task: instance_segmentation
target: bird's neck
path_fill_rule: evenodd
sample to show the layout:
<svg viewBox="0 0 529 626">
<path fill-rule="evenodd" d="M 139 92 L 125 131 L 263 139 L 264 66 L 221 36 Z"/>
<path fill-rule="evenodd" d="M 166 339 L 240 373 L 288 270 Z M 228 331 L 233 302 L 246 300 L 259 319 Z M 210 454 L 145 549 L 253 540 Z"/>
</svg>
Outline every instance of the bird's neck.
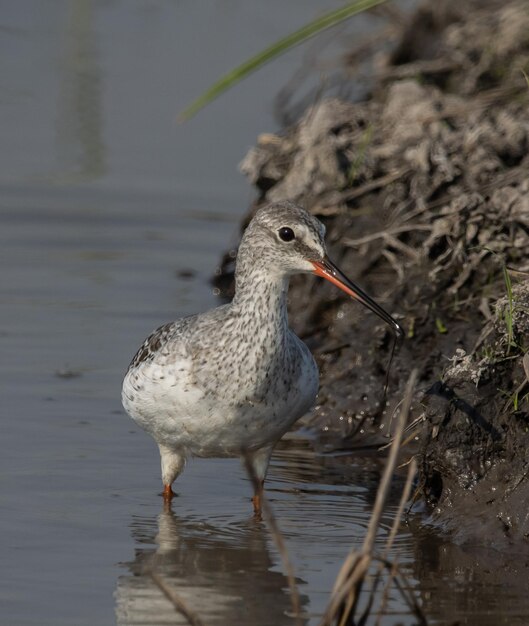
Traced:
<svg viewBox="0 0 529 626">
<path fill-rule="evenodd" d="M 255 326 L 255 332 L 263 334 L 265 329 L 275 333 L 279 337 L 288 331 L 287 296 L 289 281 L 288 275 L 278 275 L 271 273 L 250 270 L 243 273 L 236 272 L 235 296 L 232 302 L 233 309 L 238 312 L 245 321 L 244 323 L 251 327 Z"/>
</svg>

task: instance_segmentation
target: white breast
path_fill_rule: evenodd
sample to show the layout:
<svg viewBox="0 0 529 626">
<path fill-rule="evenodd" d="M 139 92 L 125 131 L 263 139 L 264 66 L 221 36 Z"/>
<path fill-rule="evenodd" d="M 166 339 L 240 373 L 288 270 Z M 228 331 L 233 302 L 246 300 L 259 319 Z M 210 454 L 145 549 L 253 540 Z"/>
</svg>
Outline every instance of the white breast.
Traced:
<svg viewBox="0 0 529 626">
<path fill-rule="evenodd" d="M 263 380 L 235 380 L 231 377 L 212 381 L 215 371 L 203 371 L 197 378 L 196 363 L 187 355 L 178 353 L 177 358 L 160 358 L 140 364 L 128 372 L 123 383 L 122 398 L 124 407 L 134 420 L 160 443 L 185 450 L 189 454 L 200 456 L 238 456 L 244 448 L 257 449 L 275 442 L 315 403 L 318 386 L 318 371 L 311 354 L 301 341 L 292 334 L 296 353 L 295 376 L 271 382 L 264 393 L 252 394 L 253 387 L 263 390 Z"/>
</svg>

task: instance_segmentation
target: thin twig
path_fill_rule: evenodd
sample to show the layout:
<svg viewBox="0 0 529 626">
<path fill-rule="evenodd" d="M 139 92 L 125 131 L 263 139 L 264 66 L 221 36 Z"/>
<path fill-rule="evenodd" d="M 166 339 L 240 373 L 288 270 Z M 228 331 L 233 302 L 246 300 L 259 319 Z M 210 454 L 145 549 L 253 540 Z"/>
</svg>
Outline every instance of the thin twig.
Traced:
<svg viewBox="0 0 529 626">
<path fill-rule="evenodd" d="M 252 483 L 256 493 L 260 493 L 261 505 L 265 518 L 283 563 L 291 593 L 291 601 L 293 613 L 297 625 L 302 626 L 301 613 L 301 604 L 299 592 L 295 578 L 294 569 L 288 553 L 287 547 L 274 515 L 272 508 L 264 494 L 259 480 L 256 475 L 254 467 L 248 454 L 244 454 L 243 457 L 248 475 Z"/>
<path fill-rule="evenodd" d="M 432 230 L 432 225 L 417 223 L 413 224 L 405 224 L 385 230 L 372 233 L 363 237 L 355 239 L 344 238 L 343 243 L 348 246 L 355 247 L 365 243 L 368 243 L 377 239 L 386 237 L 389 235 L 393 235 L 407 232 L 420 230 L 428 232 Z"/>
<path fill-rule="evenodd" d="M 401 447 L 405 447 L 405 445 L 411 441 L 417 434 L 419 431 L 418 425 L 425 422 L 425 415 L 423 412 L 421 415 L 414 419 L 411 423 L 407 425 L 404 431 L 403 435 L 408 435 L 408 437 L 401 443 Z M 378 449 L 380 451 L 384 450 L 392 445 L 393 441 L 392 437 L 388 442 L 380 446 Z"/>
<path fill-rule="evenodd" d="M 381 253 L 386 259 L 390 264 L 395 271 L 397 275 L 398 281 L 400 283 L 404 282 L 405 277 L 404 266 L 398 262 L 396 255 L 388 249 L 383 249 Z"/>
<path fill-rule="evenodd" d="M 411 170 L 408 168 L 404 168 L 391 172 L 381 177 L 368 182 L 363 185 L 344 191 L 341 195 L 341 201 L 345 200 L 349 201 L 355 199 L 375 190 L 386 186 L 408 174 Z"/>
<path fill-rule="evenodd" d="M 443 74 L 457 69 L 461 66 L 455 62 L 443 59 L 437 59 L 433 60 L 425 60 L 385 69 L 379 76 L 381 80 L 397 80 L 409 77 L 414 78 L 420 74 Z"/>
<path fill-rule="evenodd" d="M 411 374 L 406 389 L 404 399 L 394 435 L 394 441 L 389 454 L 381 481 L 378 489 L 374 507 L 363 546 L 363 550 L 371 552 L 373 548 L 376 535 L 382 513 L 389 489 L 396 464 L 403 432 L 408 418 L 413 397 L 413 393 L 417 380 L 418 372 L 415 368 Z"/>
</svg>

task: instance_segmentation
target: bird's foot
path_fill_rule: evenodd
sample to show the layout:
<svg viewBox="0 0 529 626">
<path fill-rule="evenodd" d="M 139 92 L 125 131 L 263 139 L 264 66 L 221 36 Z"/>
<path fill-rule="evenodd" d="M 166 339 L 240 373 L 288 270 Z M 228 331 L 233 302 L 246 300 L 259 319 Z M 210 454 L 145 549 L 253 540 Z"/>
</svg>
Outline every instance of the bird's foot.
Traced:
<svg viewBox="0 0 529 626">
<path fill-rule="evenodd" d="M 169 503 L 175 495 L 171 487 L 171 485 L 164 485 L 164 489 L 162 494 L 163 496 L 164 502 L 165 502 Z"/>
</svg>

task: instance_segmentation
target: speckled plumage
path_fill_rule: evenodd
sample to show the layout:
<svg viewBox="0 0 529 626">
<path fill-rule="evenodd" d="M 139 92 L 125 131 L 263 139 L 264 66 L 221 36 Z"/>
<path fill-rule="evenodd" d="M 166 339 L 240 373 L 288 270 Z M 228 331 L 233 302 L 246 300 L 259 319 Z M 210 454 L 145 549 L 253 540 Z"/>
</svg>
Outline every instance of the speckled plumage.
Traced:
<svg viewBox="0 0 529 626">
<path fill-rule="evenodd" d="M 318 386 L 318 370 L 307 347 L 288 327 L 286 299 L 290 274 L 314 271 L 312 262 L 323 259 L 325 252 L 323 225 L 303 209 L 289 202 L 270 205 L 259 210 L 244 233 L 237 258 L 235 296 L 230 304 L 162 326 L 145 341 L 131 362 L 123 383 L 122 400 L 128 414 L 158 442 L 162 460 L 162 478 L 165 485 L 171 485 L 190 456 L 207 457 L 225 457 L 249 454 L 258 477 L 264 479 L 271 451 L 278 440 L 315 402 Z M 277 232 L 285 226 L 295 231 L 295 241 L 283 242 Z"/>
</svg>

